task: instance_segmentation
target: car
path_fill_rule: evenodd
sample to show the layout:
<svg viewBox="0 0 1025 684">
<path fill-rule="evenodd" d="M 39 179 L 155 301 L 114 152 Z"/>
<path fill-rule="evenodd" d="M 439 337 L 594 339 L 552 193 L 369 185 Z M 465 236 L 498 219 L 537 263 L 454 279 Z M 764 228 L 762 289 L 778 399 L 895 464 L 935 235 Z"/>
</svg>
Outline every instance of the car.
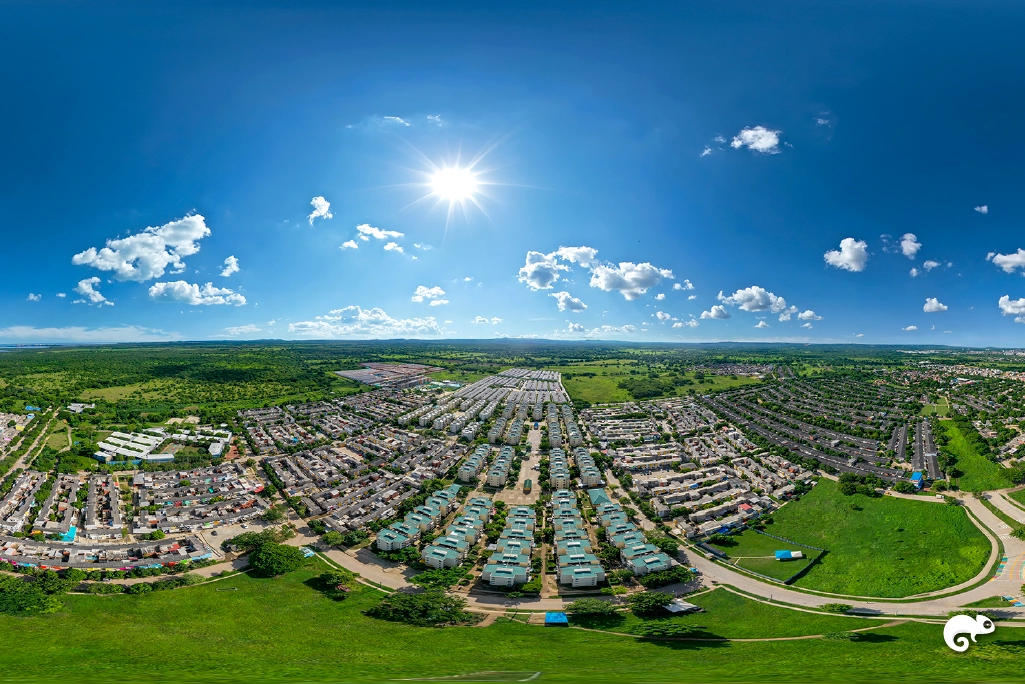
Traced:
<svg viewBox="0 0 1025 684">
<path fill-rule="evenodd" d="M 249 527 L 249 525 L 247 524 L 242 524 L 241 527 L 243 529 L 248 529 Z"/>
<path fill-rule="evenodd" d="M 217 531 L 213 530 L 211 532 L 212 537 L 213 536 L 217 536 Z"/>
</svg>

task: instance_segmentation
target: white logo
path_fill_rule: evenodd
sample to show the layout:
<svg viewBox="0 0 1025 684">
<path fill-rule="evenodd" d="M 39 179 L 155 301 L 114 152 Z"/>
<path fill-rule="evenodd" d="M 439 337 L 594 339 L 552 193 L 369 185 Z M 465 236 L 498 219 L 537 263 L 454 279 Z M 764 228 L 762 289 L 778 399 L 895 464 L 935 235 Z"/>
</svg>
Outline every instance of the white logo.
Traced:
<svg viewBox="0 0 1025 684">
<path fill-rule="evenodd" d="M 963 634 L 970 634 L 972 642 L 976 641 L 977 635 L 991 633 L 996 629 L 993 620 L 981 614 L 974 618 L 967 615 L 956 615 L 950 618 L 945 625 L 943 635 L 947 646 L 957 652 L 964 652 L 969 648 L 970 642 Z"/>
</svg>

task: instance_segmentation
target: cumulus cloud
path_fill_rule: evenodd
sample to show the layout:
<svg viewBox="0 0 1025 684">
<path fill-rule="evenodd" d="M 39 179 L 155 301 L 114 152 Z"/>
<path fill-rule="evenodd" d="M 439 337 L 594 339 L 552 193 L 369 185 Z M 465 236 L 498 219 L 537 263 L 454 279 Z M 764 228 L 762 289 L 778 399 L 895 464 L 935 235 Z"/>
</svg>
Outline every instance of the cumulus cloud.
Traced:
<svg viewBox="0 0 1025 684">
<path fill-rule="evenodd" d="M 351 239 L 346 241 L 340 245 L 340 249 L 344 250 L 349 249 L 358 249 L 358 244 L 355 240 Z"/>
<path fill-rule="evenodd" d="M 587 305 L 579 299 L 574 297 L 567 291 L 561 291 L 548 295 L 556 299 L 559 311 L 564 311 L 581 312 L 587 309 Z"/>
<path fill-rule="evenodd" d="M 596 336 L 604 334 L 629 334 L 635 332 L 637 329 L 635 325 L 627 324 L 622 326 L 602 325 L 603 326 L 593 328 L 588 334 L 592 336 Z"/>
<path fill-rule="evenodd" d="M 434 307 L 435 306 L 439 306 L 448 304 L 450 300 L 444 299 L 435 299 L 430 302 L 430 306 Z"/>
<path fill-rule="evenodd" d="M 404 249 L 397 243 L 393 241 L 388 243 L 384 246 L 384 251 L 394 251 L 398 253 L 404 253 Z"/>
<path fill-rule="evenodd" d="M 113 306 L 113 303 L 106 299 L 95 287 L 102 281 L 97 277 L 91 277 L 86 279 L 80 280 L 74 289 L 76 293 L 80 294 L 84 298 L 74 300 L 74 304 L 84 304 L 100 306 L 105 305 Z"/>
<path fill-rule="evenodd" d="M 795 306 L 791 306 L 779 313 L 779 321 L 782 322 L 790 321 L 792 315 L 798 313 L 799 309 Z"/>
<path fill-rule="evenodd" d="M 554 254 L 564 260 L 578 264 L 586 269 L 595 266 L 597 263 L 596 257 L 597 253 L 596 249 L 584 246 L 574 247 L 566 247 L 560 246 Z"/>
<path fill-rule="evenodd" d="M 1012 315 L 1016 316 L 1015 322 L 1020 323 L 1025 323 L 1025 298 L 1020 298 L 1016 300 L 1011 300 L 1008 295 L 1003 295 L 998 301 L 998 305 L 1001 311 L 1002 315 L 1007 316 Z"/>
<path fill-rule="evenodd" d="M 673 317 L 668 313 L 659 310 L 656 314 L 657 320 L 664 322 L 672 319 Z"/>
<path fill-rule="evenodd" d="M 764 320 L 762 321 L 758 321 L 760 322 L 756 325 L 754 327 L 759 329 L 771 327 Z"/>
<path fill-rule="evenodd" d="M 681 283 L 674 283 L 673 288 L 675 290 L 694 290 L 695 286 L 688 279 L 684 279 Z"/>
<path fill-rule="evenodd" d="M 989 209 L 987 205 L 980 205 L 975 207 L 974 206 L 974 211 L 984 215 L 988 214 Z"/>
<path fill-rule="evenodd" d="M 712 154 L 712 150 L 709 146 L 705 146 L 699 156 L 702 157 L 708 156 L 708 155 Z"/>
<path fill-rule="evenodd" d="M 554 283 L 560 279 L 560 272 L 568 271 L 569 267 L 558 262 L 556 253 L 546 254 L 536 251 L 527 251 L 525 264 L 519 271 L 517 280 L 526 283 L 532 290 L 551 289 Z"/>
<path fill-rule="evenodd" d="M 302 321 L 289 324 L 289 331 L 305 337 L 318 338 L 329 338 L 350 337 L 362 339 L 373 339 L 402 337 L 441 336 L 445 331 L 434 317 L 398 319 L 390 316 L 380 308 L 363 309 L 358 306 L 347 306 L 330 312 L 311 321 Z"/>
<path fill-rule="evenodd" d="M 42 295 L 29 292 L 28 297 L 27 296 L 27 301 L 36 302 L 40 301 L 42 297 Z"/>
<path fill-rule="evenodd" d="M 637 299 L 664 279 L 670 279 L 674 277 L 671 270 L 658 268 L 647 262 L 638 264 L 630 262 L 620 262 L 618 266 L 604 265 L 598 265 L 592 270 L 590 283 L 591 287 L 596 287 L 604 291 L 619 291 L 627 301 Z"/>
<path fill-rule="evenodd" d="M 775 154 L 779 152 L 780 136 L 781 131 L 768 129 L 762 126 L 743 128 L 732 140 L 730 144 L 732 148 L 739 149 L 746 147 L 750 150 L 764 154 Z"/>
<path fill-rule="evenodd" d="M 210 234 L 210 229 L 206 226 L 204 216 L 193 214 L 158 227 L 148 227 L 139 233 L 123 238 L 108 240 L 102 249 L 92 247 L 73 256 L 72 264 L 89 266 L 102 271 L 112 271 L 115 279 L 142 282 L 163 276 L 168 266 L 174 267 L 172 273 L 181 273 L 185 268 L 182 258 L 198 253 L 200 249 L 198 241 Z"/>
<path fill-rule="evenodd" d="M 901 238 L 900 244 L 901 252 L 910 259 L 914 259 L 921 248 L 922 244 L 918 242 L 915 234 L 909 232 L 904 234 Z"/>
<path fill-rule="evenodd" d="M 714 305 L 707 311 L 703 311 L 700 315 L 700 319 L 715 319 L 722 320 L 729 319 L 731 316 L 730 312 L 723 306 L 719 305 Z"/>
<path fill-rule="evenodd" d="M 918 329 L 916 325 L 909 325 L 901 329 L 903 331 L 917 331 Z"/>
<path fill-rule="evenodd" d="M 686 327 L 695 328 L 699 326 L 699 322 L 695 319 L 691 319 L 687 321 L 677 322 L 672 325 L 672 328 L 681 328 Z"/>
<path fill-rule="evenodd" d="M 868 259 L 867 243 L 862 240 L 856 240 L 850 236 L 841 240 L 840 249 L 827 251 L 823 256 L 826 263 L 835 267 L 853 272 L 860 272 L 864 270 Z"/>
<path fill-rule="evenodd" d="M 927 313 L 932 313 L 946 311 L 949 307 L 939 302 L 937 298 L 927 298 L 923 307 L 923 311 Z"/>
<path fill-rule="evenodd" d="M 686 298 L 689 300 L 693 300 L 697 299 L 697 295 L 691 295 Z"/>
<path fill-rule="evenodd" d="M 912 267 L 910 270 L 910 276 L 913 277 L 917 277 L 919 274 L 918 268 Z"/>
<path fill-rule="evenodd" d="M 262 331 L 262 328 L 254 324 L 248 324 L 244 325 L 224 328 L 224 332 L 229 335 L 233 336 L 257 333 Z"/>
<path fill-rule="evenodd" d="M 226 258 L 223 263 L 225 268 L 219 273 L 223 277 L 228 277 L 235 273 L 239 272 L 241 269 L 239 265 L 239 260 L 233 255 Z"/>
<path fill-rule="evenodd" d="M 576 323 L 571 322 L 567 322 L 567 327 L 566 331 L 570 333 L 574 333 L 578 334 L 580 333 L 584 333 L 586 329 L 584 325 Z"/>
<path fill-rule="evenodd" d="M 150 298 L 159 301 L 176 302 L 191 305 L 225 305 L 242 306 L 246 304 L 246 298 L 230 289 L 215 287 L 209 282 L 202 286 L 182 280 L 179 281 L 163 282 L 154 283 L 149 289 Z"/>
<path fill-rule="evenodd" d="M 380 240 L 384 240 L 390 238 L 401 238 L 405 236 L 402 232 L 389 230 L 385 230 L 366 224 L 361 224 L 356 227 L 361 239 L 366 240 L 373 238 Z"/>
<path fill-rule="evenodd" d="M 475 324 L 487 324 L 496 325 L 504 320 L 498 317 L 487 318 L 487 317 L 478 315 L 471 322 Z"/>
<path fill-rule="evenodd" d="M 333 214 L 330 211 L 330 203 L 322 196 L 317 196 L 312 199 L 310 203 L 314 210 L 307 217 L 310 225 L 312 226 L 316 218 L 329 219 L 333 218 Z"/>
<path fill-rule="evenodd" d="M 1006 273 L 1012 273 L 1019 268 L 1023 269 L 1023 275 L 1025 275 L 1025 250 L 1018 248 L 1016 252 L 1011 254 L 1002 254 L 991 252 L 987 255 L 987 260 L 992 262 Z"/>
<path fill-rule="evenodd" d="M 923 267 L 926 272 L 930 271 L 934 268 L 941 266 L 941 263 L 936 261 L 928 260 L 923 263 Z"/>
<path fill-rule="evenodd" d="M 729 296 L 725 296 L 721 290 L 718 296 L 718 300 L 729 306 L 738 306 L 742 311 L 753 312 L 771 311 L 773 313 L 779 313 L 787 309 L 787 304 L 785 299 L 756 285 L 741 289 Z"/>
<path fill-rule="evenodd" d="M 654 298 L 658 301 L 662 301 L 666 298 L 664 293 L 660 293 Z"/>
<path fill-rule="evenodd" d="M 809 322 L 805 322 L 807 323 L 804 323 L 799 327 L 809 329 L 813 328 L 813 324 Z"/>
<path fill-rule="evenodd" d="M 425 299 L 432 300 L 438 300 L 445 296 L 446 292 L 438 286 L 428 288 L 422 285 L 418 285 L 414 293 L 411 298 L 411 301 L 419 303 L 424 301 Z"/>
<path fill-rule="evenodd" d="M 63 292 L 60 292 L 56 294 L 56 297 L 61 298 L 66 298 L 67 294 Z"/>
<path fill-rule="evenodd" d="M 822 317 L 818 315 L 812 310 L 807 310 L 798 314 L 798 319 L 806 321 L 817 321 L 822 320 Z"/>
</svg>

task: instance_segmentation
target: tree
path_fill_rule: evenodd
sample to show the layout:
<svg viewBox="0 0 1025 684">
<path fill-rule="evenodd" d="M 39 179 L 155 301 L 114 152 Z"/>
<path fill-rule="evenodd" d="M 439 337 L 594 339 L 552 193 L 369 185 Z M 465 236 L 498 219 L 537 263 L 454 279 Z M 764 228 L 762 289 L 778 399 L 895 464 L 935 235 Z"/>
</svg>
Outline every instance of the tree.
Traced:
<svg viewBox="0 0 1025 684">
<path fill-rule="evenodd" d="M 645 591 L 645 592 L 632 595 L 628 597 L 627 602 L 633 612 L 637 614 L 648 614 L 661 613 L 674 599 L 673 595 L 668 593 L 663 592 Z"/>
<path fill-rule="evenodd" d="M 296 547 L 270 542 L 260 546 L 251 553 L 249 557 L 250 564 L 257 573 L 264 576 L 278 576 L 298 569 L 302 564 L 304 556 L 301 550 Z"/>
<path fill-rule="evenodd" d="M 580 615 L 611 615 L 617 613 L 617 608 L 613 603 L 594 598 L 581 598 L 567 605 L 565 609 L 567 612 Z"/>
<path fill-rule="evenodd" d="M 166 535 L 162 530 L 158 529 L 148 535 L 148 538 L 155 541 L 165 539 Z"/>
<path fill-rule="evenodd" d="M 907 494 L 914 493 L 917 489 L 909 482 L 901 480 L 897 482 L 893 487 L 896 492 L 901 493 Z"/>
<path fill-rule="evenodd" d="M 420 626 L 442 626 L 472 624 L 481 620 L 483 616 L 465 611 L 466 601 L 458 597 L 451 596 L 439 591 L 428 591 L 423 593 L 413 594 L 397 592 L 383 598 L 379 604 L 367 611 L 367 615 L 374 618 Z"/>
</svg>

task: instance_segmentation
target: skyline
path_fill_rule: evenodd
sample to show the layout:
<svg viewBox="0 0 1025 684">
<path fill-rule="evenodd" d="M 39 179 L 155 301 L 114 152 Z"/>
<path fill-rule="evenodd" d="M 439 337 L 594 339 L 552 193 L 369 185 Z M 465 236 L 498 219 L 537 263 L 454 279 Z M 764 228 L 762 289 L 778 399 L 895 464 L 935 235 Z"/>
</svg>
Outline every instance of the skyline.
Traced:
<svg viewBox="0 0 1025 684">
<path fill-rule="evenodd" d="M 3 55 L 37 55 L 23 70 L 0 75 L 16 106 L 0 115 L 6 129 L 0 203 L 5 210 L 0 343 L 264 339 L 492 339 L 498 337 L 651 342 L 771 342 L 1022 347 L 1025 319 L 1025 242 L 1015 230 L 1025 216 L 1013 196 L 1023 176 L 1013 163 L 1025 144 L 1012 135 L 1024 51 L 1013 28 L 1025 10 L 992 4 L 900 5 L 881 14 L 863 6 L 793 4 L 769 11 L 752 3 L 674 8 L 592 4 L 534 11 L 493 8 L 422 12 L 399 3 L 388 13 L 310 3 L 246 13 L 243 5 L 183 8 L 102 5 L 51 12 L 44 5 L 5 7 Z"/>
</svg>

